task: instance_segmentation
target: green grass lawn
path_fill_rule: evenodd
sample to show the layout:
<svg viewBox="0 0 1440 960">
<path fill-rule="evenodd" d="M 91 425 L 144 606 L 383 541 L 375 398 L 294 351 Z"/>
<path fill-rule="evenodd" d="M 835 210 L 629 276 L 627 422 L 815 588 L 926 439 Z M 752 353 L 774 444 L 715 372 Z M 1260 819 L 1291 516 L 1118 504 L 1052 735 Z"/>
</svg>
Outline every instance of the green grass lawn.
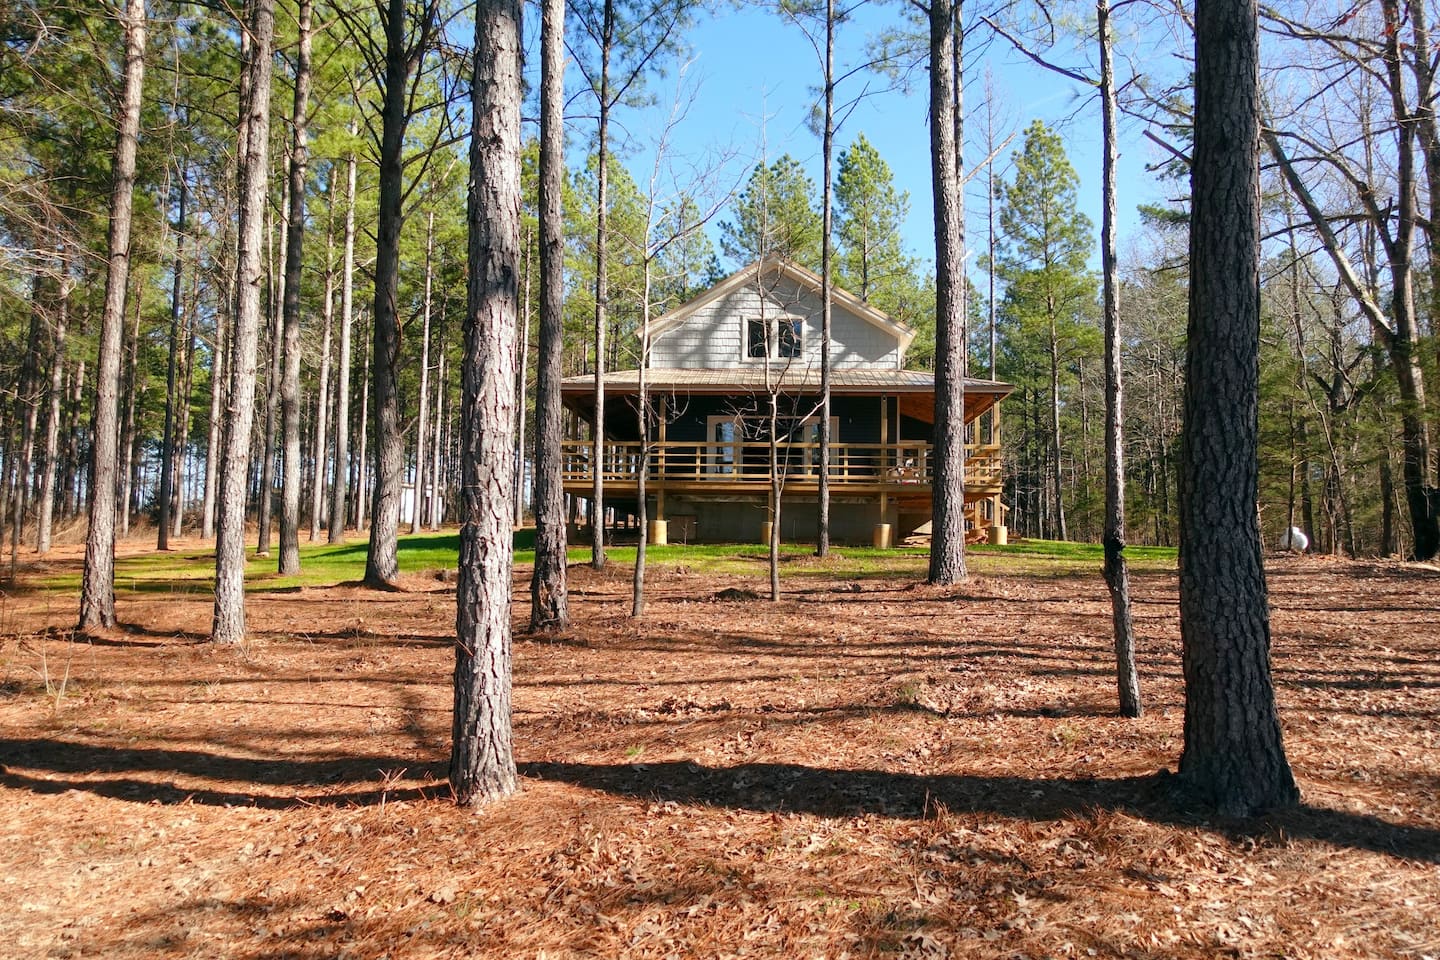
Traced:
<svg viewBox="0 0 1440 960">
<path fill-rule="evenodd" d="M 1054 541 L 1025 541 L 1003 546 L 977 545 L 967 548 L 968 567 L 975 575 L 1069 576 L 1098 574 L 1103 557 L 1100 545 Z M 810 544 L 784 544 L 781 549 L 781 577 L 824 576 L 845 579 L 894 576 L 917 578 L 925 576 L 929 551 L 921 546 L 890 549 L 836 547 L 825 561 L 816 559 Z M 277 557 L 249 558 L 246 583 L 252 592 L 267 592 L 305 586 L 324 586 L 360 580 L 364 574 L 367 540 L 359 538 L 343 545 L 301 544 L 302 573 L 281 578 L 275 571 Z M 213 579 L 213 550 L 151 553 L 116 560 L 116 588 L 120 592 L 166 594 L 210 593 Z M 682 567 L 699 574 L 768 577 L 768 551 L 762 544 L 731 544 L 652 546 L 647 552 L 648 562 L 656 568 Z M 459 541 L 456 531 L 399 537 L 397 554 L 401 571 L 409 573 L 456 567 Z M 1132 547 L 1126 551 L 1132 570 L 1139 572 L 1173 571 L 1177 557 L 1174 548 Z M 532 564 L 534 530 L 524 529 L 516 532 L 516 564 Z M 75 573 L 46 578 L 45 587 L 59 591 L 78 590 L 80 577 Z M 625 567 L 633 566 L 636 550 L 632 545 L 608 548 L 609 561 Z M 569 549 L 570 562 L 587 562 L 590 556 L 589 547 L 579 546 Z"/>
</svg>

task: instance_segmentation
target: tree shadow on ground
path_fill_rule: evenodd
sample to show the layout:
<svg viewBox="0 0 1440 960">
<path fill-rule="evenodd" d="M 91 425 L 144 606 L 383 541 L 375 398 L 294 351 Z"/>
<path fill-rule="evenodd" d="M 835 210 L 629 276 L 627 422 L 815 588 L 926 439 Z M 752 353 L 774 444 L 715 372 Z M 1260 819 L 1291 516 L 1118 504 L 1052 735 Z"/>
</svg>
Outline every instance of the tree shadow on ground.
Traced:
<svg viewBox="0 0 1440 960">
<path fill-rule="evenodd" d="M 1419 861 L 1440 863 L 1440 830 L 1392 824 L 1377 817 L 1309 805 L 1248 820 L 1215 819 L 1189 801 L 1178 778 L 1163 771 L 1151 776 L 1107 779 L 904 774 L 886 771 L 817 768 L 796 764 L 751 763 L 728 767 L 705 767 L 692 762 L 618 765 L 546 763 L 525 764 L 520 771 L 529 778 L 566 783 L 637 799 L 679 802 L 759 812 L 787 812 L 846 817 L 872 814 L 921 819 L 939 805 L 952 812 L 984 812 L 1033 820 L 1049 820 L 1092 809 L 1116 810 L 1143 819 L 1172 826 L 1214 830 L 1234 839 L 1302 838 Z"/>
<path fill-rule="evenodd" d="M 296 806 L 353 807 L 449 795 L 449 787 L 441 780 L 433 787 L 412 786 L 415 779 L 433 779 L 444 774 L 416 757 L 345 756 L 316 759 L 246 758 L 205 751 L 146 748 L 129 749 L 48 739 L 0 739 L 0 786 L 43 794 L 60 794 L 74 789 L 118 800 L 166 805 L 193 803 L 203 805 L 288 809 Z M 205 785 L 192 787 L 164 780 L 164 773 L 206 780 Z M 15 768 L 72 776 L 48 778 Z M 403 770 L 406 787 L 391 788 Z M 297 790 L 246 789 L 250 786 L 261 788 L 302 788 Z"/>
</svg>

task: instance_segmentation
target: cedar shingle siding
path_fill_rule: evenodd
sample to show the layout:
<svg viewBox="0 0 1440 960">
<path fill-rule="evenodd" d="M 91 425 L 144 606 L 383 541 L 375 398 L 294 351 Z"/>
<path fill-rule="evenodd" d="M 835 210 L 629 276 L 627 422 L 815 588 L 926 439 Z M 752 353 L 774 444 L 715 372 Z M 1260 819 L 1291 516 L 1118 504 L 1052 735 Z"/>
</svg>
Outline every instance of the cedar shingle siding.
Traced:
<svg viewBox="0 0 1440 960">
<path fill-rule="evenodd" d="M 696 309 L 684 322 L 656 336 L 652 346 L 652 366 L 656 368 L 720 368 L 763 367 L 765 361 L 745 357 L 745 320 L 759 316 L 799 318 L 803 323 L 803 356 L 794 361 L 771 359 L 772 368 L 787 363 L 800 363 L 818 368 L 821 337 L 821 299 L 792 280 L 772 273 L 765 276 L 761 286 L 749 283 Z M 832 369 L 899 369 L 901 354 L 897 336 L 853 314 L 838 302 L 832 305 Z"/>
</svg>

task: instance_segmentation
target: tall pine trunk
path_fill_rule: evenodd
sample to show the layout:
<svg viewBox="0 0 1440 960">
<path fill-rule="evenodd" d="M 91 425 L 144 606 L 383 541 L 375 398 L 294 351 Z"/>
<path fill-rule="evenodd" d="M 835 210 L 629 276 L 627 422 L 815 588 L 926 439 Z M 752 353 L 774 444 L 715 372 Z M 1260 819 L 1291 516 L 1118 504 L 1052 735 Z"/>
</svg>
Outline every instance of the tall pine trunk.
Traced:
<svg viewBox="0 0 1440 960">
<path fill-rule="evenodd" d="M 350 403 L 353 303 L 353 283 L 355 248 L 355 200 L 357 176 L 357 159 L 352 151 L 346 157 L 346 205 L 341 276 L 341 312 L 336 380 L 334 477 L 330 496 L 327 541 L 332 544 L 343 543 L 348 506 L 350 459 Z M 351 135 L 356 134 L 352 125 Z"/>
<path fill-rule="evenodd" d="M 257 510 L 257 557 L 269 557 L 274 495 L 274 474 L 276 427 L 283 356 L 283 318 L 284 276 L 280 274 L 277 282 L 277 272 L 273 261 L 267 273 L 271 294 L 268 299 L 271 322 L 269 340 L 269 366 L 264 427 L 260 461 L 260 494 Z M 282 230 L 281 249 L 279 261 L 283 265 L 288 244 L 288 231 Z M 287 179 L 282 203 L 288 218 L 289 192 Z M 267 240 L 267 249 L 273 241 L 274 224 L 271 216 L 268 231 L 272 239 Z"/>
<path fill-rule="evenodd" d="M 512 794 L 516 786 L 511 717 L 511 579 L 513 538 L 511 528 L 511 460 L 515 411 L 514 371 L 520 206 L 520 33 L 522 10 L 520 0 L 477 0 L 470 160 L 468 305 L 464 327 L 465 350 L 462 377 L 462 526 L 457 588 L 457 636 L 450 782 L 460 805 L 474 806 Z"/>
<path fill-rule="evenodd" d="M 273 0 L 252 0 L 247 26 L 248 46 L 243 59 L 244 84 L 239 171 L 239 217 L 236 268 L 236 311 L 229 366 L 231 374 L 224 419 L 223 457 L 218 478 L 216 562 L 212 640 L 219 643 L 242 643 L 245 638 L 244 576 L 245 560 L 245 505 L 254 410 L 258 337 L 262 313 L 263 233 L 267 180 L 274 19 Z"/>
<path fill-rule="evenodd" d="M 330 169 L 327 210 L 325 271 L 322 316 L 322 349 L 314 424 L 309 542 L 319 540 L 321 526 L 325 521 L 328 450 L 328 418 L 331 400 L 330 386 L 334 327 L 334 284 L 335 278 L 333 257 L 334 167 Z"/>
<path fill-rule="evenodd" d="M 298 43 L 293 104 L 293 139 L 289 165 L 289 207 L 283 304 L 283 332 L 284 366 L 280 387 L 283 410 L 283 464 L 278 572 L 292 576 L 300 571 L 299 538 L 302 469 L 300 393 L 301 351 L 300 287 L 303 264 L 303 247 L 305 230 L 307 154 L 307 119 L 311 69 L 311 30 L 312 0 L 299 0 L 297 15 Z"/>
<path fill-rule="evenodd" d="M 964 397 L 963 208 L 959 168 L 961 100 L 959 51 L 961 6 L 948 0 L 932 0 L 929 10 L 930 30 L 930 137 L 936 254 L 936 348 L 932 537 L 928 576 L 930 583 L 946 585 L 962 582 L 966 578 L 964 515 Z"/>
<path fill-rule="evenodd" d="M 1269 612 L 1257 507 L 1260 284 L 1258 27 L 1255 0 L 1211 0 L 1196 7 L 1195 142 L 1192 175 L 1189 312 L 1181 469 L 1180 610 L 1186 701 L 1181 777 L 1200 799 L 1226 816 L 1246 816 L 1299 802 L 1285 753 L 1271 682 Z"/>
<path fill-rule="evenodd" d="M 595 358 L 591 520 L 592 546 L 592 568 L 602 570 L 605 564 L 604 540 L 605 534 L 604 480 L 606 343 L 608 316 L 608 128 L 610 116 L 609 72 L 616 20 L 613 0 L 605 0 L 600 45 L 601 66 L 598 99 L 596 214 L 595 281 L 595 319 L 594 342 Z"/>
<path fill-rule="evenodd" d="M 176 247 L 172 274 L 170 342 L 170 354 L 167 365 L 166 401 L 161 454 L 161 473 L 159 495 L 159 518 L 157 534 L 157 550 L 168 551 L 171 532 L 171 505 L 174 487 L 175 429 L 176 412 L 179 401 L 177 394 L 177 356 L 183 320 L 183 279 L 184 247 L 188 193 L 188 172 L 182 160 L 180 171 L 175 233 Z"/>
<path fill-rule="evenodd" d="M 564 158 L 563 86 L 565 0 L 542 0 L 541 122 L 539 168 L 539 233 L 540 309 L 535 414 L 534 508 L 536 525 L 535 558 L 531 582 L 531 630 L 560 630 L 569 625 L 566 553 L 566 522 L 561 467 L 563 415 L 560 393 L 562 375 L 564 280 L 564 247 L 562 197 Z"/>
<path fill-rule="evenodd" d="M 67 332 L 69 304 L 72 287 L 69 266 L 63 249 L 58 261 L 61 274 L 53 335 L 49 383 L 44 462 L 39 499 L 36 541 L 36 551 L 43 556 L 52 548 L 52 532 L 60 473 L 59 454 L 60 450 L 59 439 L 64 387 L 65 345 Z"/>
<path fill-rule="evenodd" d="M 415 534 L 421 532 L 426 482 L 425 476 L 428 406 L 429 350 L 431 319 L 434 231 L 434 213 L 432 209 L 428 216 L 422 320 L 422 351 L 416 435 L 414 478 L 410 533 Z"/>
<path fill-rule="evenodd" d="M 97 368 L 98 372 L 95 413 L 93 418 L 90 512 L 79 615 L 80 629 L 114 627 L 116 620 L 113 582 L 115 536 L 118 398 L 117 391 L 125 301 L 130 265 L 130 239 L 143 81 L 146 29 L 144 0 L 126 0 L 124 20 L 125 47 L 123 88 L 117 112 L 119 123 L 112 167 L 112 188 L 108 245 L 108 265 Z"/>
<path fill-rule="evenodd" d="M 830 450 L 832 438 L 830 433 L 831 405 L 832 270 L 833 244 L 832 230 L 833 208 L 832 160 L 834 136 L 834 38 L 836 18 L 834 0 L 826 0 L 825 18 L 824 87 L 822 146 L 822 172 L 821 355 L 820 361 L 821 393 L 819 435 L 817 556 L 824 557 L 830 553 Z M 886 523 L 885 515 L 880 515 L 878 523 Z"/>
<path fill-rule="evenodd" d="M 399 286 L 400 238 L 404 212 L 404 140 L 409 117 L 411 75 L 425 53 L 430 20 L 436 14 L 436 6 L 424 6 L 414 47 L 407 43 L 405 0 L 389 0 L 381 16 L 385 29 L 385 75 L 380 148 L 374 299 L 372 311 L 373 343 L 371 363 L 375 419 L 375 476 L 372 496 L 371 525 L 364 582 L 372 588 L 391 589 L 398 576 L 397 538 L 405 455 L 398 394 L 398 369 L 400 349 Z"/>
</svg>

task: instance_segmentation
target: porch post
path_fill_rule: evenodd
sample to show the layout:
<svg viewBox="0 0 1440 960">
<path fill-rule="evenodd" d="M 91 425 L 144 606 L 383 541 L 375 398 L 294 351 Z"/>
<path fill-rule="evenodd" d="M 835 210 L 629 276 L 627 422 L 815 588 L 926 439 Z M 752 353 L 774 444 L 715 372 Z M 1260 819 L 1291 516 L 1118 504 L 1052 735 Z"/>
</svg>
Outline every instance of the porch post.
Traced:
<svg viewBox="0 0 1440 960">
<path fill-rule="evenodd" d="M 668 545 L 668 522 L 665 518 L 665 461 L 667 426 L 667 394 L 660 393 L 658 403 L 657 445 L 654 456 L 649 459 L 654 467 L 651 472 L 655 478 L 656 509 L 654 518 L 648 522 L 647 541 L 650 545 Z"/>
<path fill-rule="evenodd" d="M 892 474 L 899 466 L 899 458 L 889 450 L 889 396 L 881 394 L 881 407 L 880 436 L 881 450 L 879 459 L 880 473 L 879 481 L 882 485 L 889 482 Z M 873 532 L 872 544 L 877 548 L 888 549 L 893 545 L 893 528 L 888 522 L 888 494 L 882 490 L 878 498 L 879 514 Z"/>
<path fill-rule="evenodd" d="M 1003 507 L 1000 494 L 991 497 L 991 525 L 988 532 L 988 542 L 993 545 L 1006 545 L 1008 541 L 1008 531 L 1003 513 Z M 992 425 L 991 442 L 996 448 L 995 456 L 998 463 L 1000 455 L 999 449 L 1001 441 L 1000 409 L 998 399 L 991 408 Z"/>
</svg>

